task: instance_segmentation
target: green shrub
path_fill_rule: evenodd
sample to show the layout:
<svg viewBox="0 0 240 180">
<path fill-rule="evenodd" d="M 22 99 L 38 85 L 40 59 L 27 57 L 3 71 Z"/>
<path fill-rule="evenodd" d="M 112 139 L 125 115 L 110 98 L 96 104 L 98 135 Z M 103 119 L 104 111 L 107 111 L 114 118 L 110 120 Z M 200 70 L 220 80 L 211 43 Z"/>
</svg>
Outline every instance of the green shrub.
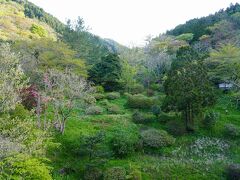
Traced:
<svg viewBox="0 0 240 180">
<path fill-rule="evenodd" d="M 232 164 L 228 166 L 226 172 L 227 170 L 227 179 L 230 180 L 240 180 L 240 164 Z"/>
<path fill-rule="evenodd" d="M 0 118 L 0 134 L 2 138 L 7 137 L 8 141 L 16 143 L 16 146 L 19 146 L 21 150 L 21 153 L 32 154 L 36 156 L 41 155 L 45 153 L 47 146 L 43 143 L 48 142 L 49 144 L 47 145 L 55 146 L 56 144 L 51 142 L 51 141 L 48 137 L 49 133 L 48 135 L 45 131 L 43 131 L 36 127 L 36 123 L 33 118 L 24 119 L 14 118 L 16 119 L 11 119 L 11 118 L 7 116 L 3 118 Z"/>
<path fill-rule="evenodd" d="M 15 110 L 11 111 L 10 114 L 10 115 L 12 119 L 16 118 L 25 119 L 31 116 L 31 113 L 26 109 L 25 108 L 22 104 L 18 104 L 18 106 L 17 104 Z"/>
<path fill-rule="evenodd" d="M 159 91 L 160 89 L 160 84 L 151 84 L 150 88 L 155 91 Z"/>
<path fill-rule="evenodd" d="M 94 105 L 96 102 L 96 100 L 94 96 L 89 95 L 84 97 L 84 102 L 89 105 Z"/>
<path fill-rule="evenodd" d="M 147 96 L 151 97 L 155 95 L 155 94 L 154 90 L 150 89 L 146 89 L 148 90 L 146 92 Z"/>
<path fill-rule="evenodd" d="M 158 105 L 153 105 L 151 108 L 152 113 L 157 117 L 160 115 L 161 111 L 161 107 Z"/>
<path fill-rule="evenodd" d="M 236 126 L 232 124 L 226 124 L 224 128 L 224 132 L 225 136 L 232 138 L 236 138 L 240 136 L 240 129 Z"/>
<path fill-rule="evenodd" d="M 106 97 L 107 99 L 112 100 L 120 98 L 120 93 L 118 92 L 110 92 L 112 93 L 107 93 Z"/>
<path fill-rule="evenodd" d="M 172 120 L 176 120 L 176 116 L 165 113 L 161 113 L 158 118 L 159 122 L 164 123 L 165 123 Z"/>
<path fill-rule="evenodd" d="M 124 96 L 127 97 L 131 96 L 131 94 L 127 92 L 126 93 L 125 91 Z"/>
<path fill-rule="evenodd" d="M 127 179 L 134 180 L 142 180 L 142 172 L 140 170 L 136 169 L 131 169 L 130 173 L 129 174 L 128 176 L 127 174 Z"/>
<path fill-rule="evenodd" d="M 178 136 L 184 135 L 186 133 L 186 129 L 184 123 L 182 121 L 176 120 L 172 120 L 168 122 L 167 122 L 166 126 L 167 130 L 171 135 Z"/>
<path fill-rule="evenodd" d="M 97 180 L 102 179 L 103 175 L 103 171 L 102 173 L 101 169 L 97 168 L 87 168 L 86 170 L 85 168 L 84 175 L 84 180 Z"/>
<path fill-rule="evenodd" d="M 109 114 L 121 114 L 122 112 L 119 106 L 114 104 L 108 104 L 107 110 Z"/>
<path fill-rule="evenodd" d="M 1 161 L 0 166 L 1 171 L 0 172 L 0 179 L 27 179 L 46 180 L 50 180 L 52 179 L 51 174 L 50 172 L 51 168 L 38 159 L 27 155 L 20 154 L 15 156 L 6 158 Z"/>
<path fill-rule="evenodd" d="M 104 93 L 104 88 L 101 86 L 96 86 L 95 88 L 97 93 Z"/>
<path fill-rule="evenodd" d="M 131 94 L 139 94 L 144 92 L 144 88 L 143 85 L 139 84 L 135 84 L 131 89 L 131 91 L 130 89 Z"/>
<path fill-rule="evenodd" d="M 125 180 L 126 178 L 126 170 L 124 168 L 120 167 L 112 167 L 114 168 L 107 169 L 105 173 L 104 174 L 104 180 Z"/>
<path fill-rule="evenodd" d="M 138 111 L 135 111 L 132 116 L 132 119 L 134 123 L 138 124 L 142 124 L 146 123 L 146 118 L 145 120 L 144 114 Z"/>
<path fill-rule="evenodd" d="M 133 108 L 146 109 L 150 109 L 154 104 L 154 100 L 151 98 L 145 96 L 141 94 L 136 94 L 138 95 L 133 95 L 128 97 L 127 103 L 128 107 Z"/>
<path fill-rule="evenodd" d="M 0 136 L 0 159 L 4 159 L 4 158 L 21 152 L 23 148 L 21 144 L 13 141 L 9 138 L 1 136 L 1 133 Z"/>
<path fill-rule="evenodd" d="M 236 104 L 236 107 L 239 111 L 240 109 L 240 105 L 239 101 L 240 97 L 240 92 L 236 92 L 232 94 L 231 95 L 230 99 L 232 103 Z"/>
<path fill-rule="evenodd" d="M 138 135 L 134 133 L 129 132 L 125 132 L 127 131 L 120 129 L 122 130 L 116 130 L 112 139 L 110 143 L 111 143 L 111 148 L 115 156 L 121 158 L 125 157 L 128 155 L 133 153 L 136 149 L 139 139 Z"/>
<path fill-rule="evenodd" d="M 106 96 L 103 94 L 99 93 L 95 93 L 94 96 L 94 97 L 96 100 L 100 100 L 105 99 Z"/>
<path fill-rule="evenodd" d="M 85 113 L 88 115 L 98 115 L 103 113 L 103 109 L 101 107 L 95 106 L 92 106 L 88 107 L 85 111 Z"/>
<path fill-rule="evenodd" d="M 135 111 L 132 116 L 132 121 L 137 124 L 142 124 L 149 123 L 153 121 L 154 121 L 154 119 L 153 115 L 149 114 L 145 114 L 138 111 Z"/>
<path fill-rule="evenodd" d="M 109 102 L 107 99 L 105 99 L 101 101 L 100 102 L 99 104 L 103 106 L 108 106 Z"/>
<path fill-rule="evenodd" d="M 154 148 L 158 148 L 168 146 L 174 144 L 175 140 L 172 136 L 171 136 L 165 131 L 163 130 L 149 129 L 142 132 L 141 135 L 143 141 L 143 145 L 146 147 Z"/>
<path fill-rule="evenodd" d="M 208 112 L 205 116 L 203 120 L 203 125 L 206 127 L 204 128 L 210 129 L 214 127 L 216 123 L 219 118 L 219 113 L 218 113 L 211 111 L 212 112 Z"/>
<path fill-rule="evenodd" d="M 195 34 L 189 33 L 186 33 L 182 34 L 176 37 L 177 40 L 181 40 L 189 42 L 193 39 L 194 35 Z"/>
<path fill-rule="evenodd" d="M 102 131 L 100 131 L 95 134 L 90 136 L 87 136 L 83 137 L 82 141 L 83 141 L 82 145 L 81 149 L 82 148 L 86 154 L 88 154 L 89 159 L 91 159 L 98 156 L 100 152 L 100 146 L 103 142 L 105 139 L 105 133 Z"/>
<path fill-rule="evenodd" d="M 30 31 L 34 34 L 40 35 L 38 36 L 40 37 L 46 37 L 47 35 L 47 33 L 45 29 L 41 26 L 34 24 L 33 24 L 30 29 Z"/>
</svg>

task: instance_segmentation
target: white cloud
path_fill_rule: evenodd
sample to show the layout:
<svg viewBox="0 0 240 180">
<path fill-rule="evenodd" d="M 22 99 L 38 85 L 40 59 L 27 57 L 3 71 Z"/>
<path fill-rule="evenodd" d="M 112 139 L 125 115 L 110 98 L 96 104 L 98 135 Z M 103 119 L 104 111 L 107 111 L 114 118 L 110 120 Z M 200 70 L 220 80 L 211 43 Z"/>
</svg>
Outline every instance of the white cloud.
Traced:
<svg viewBox="0 0 240 180">
<path fill-rule="evenodd" d="M 150 34 L 153 35 L 157 35 L 175 27 L 176 25 L 181 24 L 190 19 L 198 17 L 206 16 L 211 13 L 213 13 L 230 5 L 230 3 L 235 3 L 240 1 L 240 0 L 165 0 L 62 0 L 58 1 L 54 0 L 29 0 L 37 5 L 38 5 L 64 22 L 69 18 L 71 19 L 75 19 L 79 16 L 83 18 L 87 25 L 91 27 L 91 32 L 105 38 L 111 38 L 125 45 L 136 44 L 142 44 L 146 36 Z"/>
</svg>

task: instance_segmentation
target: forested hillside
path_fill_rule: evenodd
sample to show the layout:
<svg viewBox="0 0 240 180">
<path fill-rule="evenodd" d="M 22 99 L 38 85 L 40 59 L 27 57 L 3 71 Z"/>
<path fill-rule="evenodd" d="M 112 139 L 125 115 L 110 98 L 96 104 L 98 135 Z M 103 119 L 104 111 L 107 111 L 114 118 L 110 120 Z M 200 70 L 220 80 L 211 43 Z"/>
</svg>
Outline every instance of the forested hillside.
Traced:
<svg viewBox="0 0 240 180">
<path fill-rule="evenodd" d="M 218 25 L 228 26 L 226 27 L 230 29 L 233 24 L 235 30 L 239 28 L 240 5 L 238 4 L 235 5 L 231 4 L 230 7 L 226 8 L 226 10 L 220 10 L 220 11 L 206 17 L 204 17 L 197 19 L 193 19 L 189 21 L 184 24 L 178 26 L 172 30 L 168 31 L 167 34 L 170 35 L 178 36 L 182 34 L 191 33 L 194 35 L 192 41 L 192 42 L 200 40 L 201 37 L 205 35 L 209 35 L 213 33 L 212 31 L 216 28 L 217 24 Z M 223 24 L 227 22 L 228 24 Z"/>
<path fill-rule="evenodd" d="M 31 2 L 20 0 L 0 0 L 0 179 L 39 180 L 63 179 L 68 180 L 128 180 L 182 179 L 193 180 L 204 179 L 208 180 L 221 179 L 240 180 L 240 38 L 240 5 L 236 4 L 209 16 L 191 20 L 154 38 L 148 38 L 145 46 L 128 48 L 111 39 L 104 39 L 89 32 L 83 19 L 79 17 L 75 20 L 67 20 L 66 25 Z"/>
<path fill-rule="evenodd" d="M 94 58 L 97 59 L 102 56 L 109 52 L 117 52 L 118 46 L 121 46 L 112 40 L 108 39 L 102 39 L 99 37 L 95 35 L 90 33 L 86 27 L 84 25 L 84 21 L 79 16 L 76 21 L 72 22 L 68 19 L 67 26 L 50 14 L 46 13 L 42 8 L 40 8 L 32 3 L 20 0 L 12 0 L 22 5 L 24 8 L 24 15 L 28 18 L 33 19 L 37 19 L 41 22 L 45 23 L 53 29 L 58 33 L 60 39 L 64 40 L 65 42 L 69 44 L 75 49 L 79 51 L 79 56 L 81 56 L 90 61 L 94 61 Z M 93 54 L 93 57 L 89 56 Z M 95 51 L 92 50 L 94 49 Z"/>
</svg>

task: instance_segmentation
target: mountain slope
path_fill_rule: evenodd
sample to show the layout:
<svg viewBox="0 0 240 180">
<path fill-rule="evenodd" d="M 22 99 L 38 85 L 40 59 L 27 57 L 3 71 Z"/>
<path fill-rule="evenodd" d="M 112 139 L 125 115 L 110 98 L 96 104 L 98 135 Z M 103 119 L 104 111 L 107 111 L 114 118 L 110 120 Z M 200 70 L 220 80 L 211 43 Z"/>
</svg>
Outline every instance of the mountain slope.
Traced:
<svg viewBox="0 0 240 180">
<path fill-rule="evenodd" d="M 24 8 L 22 4 L 17 3 L 10 1 L 1 0 L 0 3 L 0 39 L 6 41 L 24 40 L 31 39 L 48 38 L 46 39 L 56 40 L 57 38 L 57 33 L 49 26 L 47 24 L 36 19 L 32 19 L 25 17 L 24 12 Z"/>
<path fill-rule="evenodd" d="M 88 30 L 83 27 L 79 29 L 80 28 L 75 26 L 84 26 L 84 21 L 79 17 L 77 23 L 83 23 L 81 24 L 77 24 L 69 20 L 67 25 L 64 24 L 56 18 L 39 7 L 30 2 L 26 1 L 16 0 L 12 0 L 24 7 L 24 14 L 27 18 L 38 20 L 42 22 L 47 24 L 58 33 L 58 38 L 63 41 L 67 44 L 78 53 L 75 54 L 79 58 L 86 59 L 87 64 L 91 65 L 97 63 L 101 58 L 109 53 L 118 53 L 118 47 L 110 43 L 106 40 L 89 32 Z"/>
<path fill-rule="evenodd" d="M 211 30 L 208 28 L 210 27 L 217 23 L 224 20 L 231 21 L 239 21 L 239 18 L 240 6 L 238 3 L 234 5 L 232 4 L 225 10 L 220 10 L 220 11 L 215 13 L 215 14 L 200 18 L 197 18 L 187 21 L 185 24 L 179 25 L 173 29 L 169 31 L 167 31 L 167 35 L 172 35 L 176 36 L 187 33 L 192 33 L 194 36 L 192 41 L 197 41 L 198 39 L 204 35 L 209 34 L 211 34 Z"/>
</svg>

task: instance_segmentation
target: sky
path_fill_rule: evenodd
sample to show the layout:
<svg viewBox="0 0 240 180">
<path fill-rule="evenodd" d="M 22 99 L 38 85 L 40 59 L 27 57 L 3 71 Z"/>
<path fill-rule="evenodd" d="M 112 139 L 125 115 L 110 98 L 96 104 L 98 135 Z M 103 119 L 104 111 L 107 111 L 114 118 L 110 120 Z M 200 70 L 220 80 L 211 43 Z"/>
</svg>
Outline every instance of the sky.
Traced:
<svg viewBox="0 0 240 180">
<path fill-rule="evenodd" d="M 221 9 L 224 9 L 230 5 L 230 3 L 240 3 L 240 0 L 29 0 L 33 3 L 43 8 L 46 12 L 50 13 L 65 23 L 67 19 L 75 20 L 79 16 L 84 19 L 85 23 L 90 29 L 91 32 L 103 38 L 109 38 L 127 46 L 136 46 L 143 45 L 147 36 L 156 36 L 169 30 L 180 24 L 182 24 L 191 19 L 206 16 L 215 12 Z"/>
</svg>

